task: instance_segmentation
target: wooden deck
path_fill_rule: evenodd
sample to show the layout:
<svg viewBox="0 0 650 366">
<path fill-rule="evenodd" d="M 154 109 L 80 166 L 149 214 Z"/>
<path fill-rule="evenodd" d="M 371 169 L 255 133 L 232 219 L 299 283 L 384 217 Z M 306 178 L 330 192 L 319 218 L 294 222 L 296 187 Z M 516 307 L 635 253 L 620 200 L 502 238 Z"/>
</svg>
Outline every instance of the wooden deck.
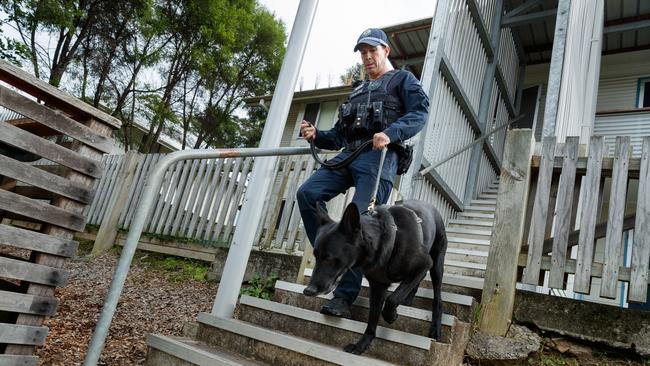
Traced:
<svg viewBox="0 0 650 366">
<path fill-rule="evenodd" d="M 54 295 L 56 287 L 65 286 L 69 274 L 62 268 L 66 260 L 75 254 L 78 244 L 72 240 L 74 232 L 84 230 L 86 220 L 82 211 L 94 199 L 93 184 L 103 173 L 101 158 L 104 153 L 109 153 L 113 144 L 111 136 L 112 130 L 120 127 L 120 121 L 105 113 L 94 108 L 5 62 L 0 59 L 0 105 L 25 117 L 14 121 L 0 121 L 0 145 L 4 154 L 0 156 L 0 219 L 17 219 L 31 224 L 20 227 L 8 225 L 6 220 L 0 226 L 0 365 L 36 365 L 39 361 L 34 355 L 35 346 L 44 345 L 48 330 L 43 324 L 46 317 L 55 314 L 59 302 Z M 48 159 L 56 168 L 33 165 L 21 158 L 27 155 Z"/>
</svg>

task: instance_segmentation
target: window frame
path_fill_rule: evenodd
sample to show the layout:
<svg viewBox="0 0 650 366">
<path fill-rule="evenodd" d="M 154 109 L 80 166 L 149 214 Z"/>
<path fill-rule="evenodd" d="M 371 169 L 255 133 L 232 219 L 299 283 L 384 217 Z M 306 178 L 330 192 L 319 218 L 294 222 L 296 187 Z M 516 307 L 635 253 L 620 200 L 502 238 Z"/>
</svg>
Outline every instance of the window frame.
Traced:
<svg viewBox="0 0 650 366">
<path fill-rule="evenodd" d="M 638 79 L 637 86 L 636 107 L 639 108 L 650 108 L 650 100 L 645 102 L 644 97 L 644 96 L 646 92 L 645 88 L 650 86 L 650 76 L 648 77 L 643 77 Z M 643 107 L 643 106 L 644 103 L 649 105 L 645 107 Z"/>
</svg>

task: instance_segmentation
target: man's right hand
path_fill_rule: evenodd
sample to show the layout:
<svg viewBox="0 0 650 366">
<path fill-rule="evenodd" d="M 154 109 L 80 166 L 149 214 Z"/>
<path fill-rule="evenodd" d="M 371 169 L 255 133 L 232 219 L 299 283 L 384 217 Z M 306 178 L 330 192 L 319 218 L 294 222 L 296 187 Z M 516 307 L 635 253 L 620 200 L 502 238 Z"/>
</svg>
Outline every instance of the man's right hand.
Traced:
<svg viewBox="0 0 650 366">
<path fill-rule="evenodd" d="M 316 138 L 316 128 L 309 122 L 305 120 L 303 120 L 300 126 L 301 136 L 307 140 L 312 140 Z"/>
</svg>

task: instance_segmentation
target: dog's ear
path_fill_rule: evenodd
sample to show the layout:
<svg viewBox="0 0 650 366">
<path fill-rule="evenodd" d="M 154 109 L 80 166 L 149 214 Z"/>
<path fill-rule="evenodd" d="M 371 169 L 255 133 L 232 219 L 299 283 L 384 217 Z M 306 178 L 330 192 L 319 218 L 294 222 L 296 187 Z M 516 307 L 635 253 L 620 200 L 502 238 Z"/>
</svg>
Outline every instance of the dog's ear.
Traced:
<svg viewBox="0 0 650 366">
<path fill-rule="evenodd" d="M 340 226 L 345 233 L 351 234 L 355 234 L 359 231 L 360 225 L 360 217 L 358 209 L 355 203 L 351 202 L 346 208 L 341 221 Z"/>
<path fill-rule="evenodd" d="M 325 208 L 324 207 L 324 203 L 322 202 L 317 202 L 316 207 L 316 215 L 318 227 L 328 223 L 332 223 L 333 221 L 329 216 Z"/>
</svg>

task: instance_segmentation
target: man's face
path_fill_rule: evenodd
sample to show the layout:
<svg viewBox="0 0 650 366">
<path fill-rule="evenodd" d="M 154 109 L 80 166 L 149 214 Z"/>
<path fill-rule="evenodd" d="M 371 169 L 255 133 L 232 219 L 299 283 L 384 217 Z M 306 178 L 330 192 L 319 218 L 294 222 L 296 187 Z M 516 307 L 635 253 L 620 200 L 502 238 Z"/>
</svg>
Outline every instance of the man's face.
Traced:
<svg viewBox="0 0 650 366">
<path fill-rule="evenodd" d="M 373 46 L 366 44 L 362 44 L 359 48 L 362 63 L 371 80 L 377 78 L 387 71 L 387 58 L 390 51 L 390 47 L 378 46 Z"/>
</svg>

